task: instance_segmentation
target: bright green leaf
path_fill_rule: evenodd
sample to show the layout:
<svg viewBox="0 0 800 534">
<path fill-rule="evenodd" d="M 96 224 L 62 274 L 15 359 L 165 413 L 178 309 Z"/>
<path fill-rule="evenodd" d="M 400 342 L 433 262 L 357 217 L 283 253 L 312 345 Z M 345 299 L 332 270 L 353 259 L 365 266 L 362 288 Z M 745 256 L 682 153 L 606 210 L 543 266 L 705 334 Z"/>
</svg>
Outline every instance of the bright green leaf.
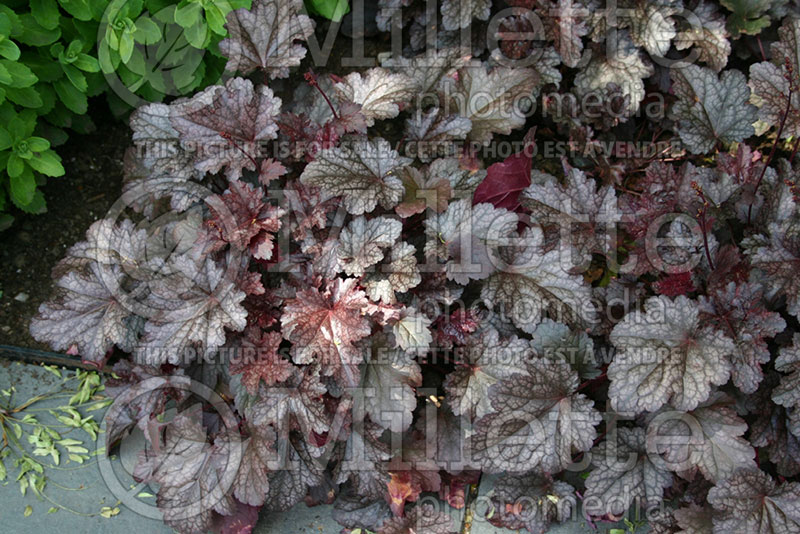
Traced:
<svg viewBox="0 0 800 534">
<path fill-rule="evenodd" d="M 27 141 L 30 149 L 34 152 L 42 152 L 48 150 L 50 147 L 50 143 L 48 140 L 41 137 L 30 137 Z M 45 366 L 46 369 L 50 370 L 51 368 L 55 369 L 55 366 Z M 60 377 L 60 373 L 57 375 Z"/>
<path fill-rule="evenodd" d="M 86 95 L 74 87 L 69 81 L 62 79 L 54 83 L 54 87 L 62 103 L 73 112 L 81 115 L 86 113 L 88 109 L 88 104 Z"/>
<path fill-rule="evenodd" d="M 0 64 L 10 73 L 12 80 L 8 85 L 14 88 L 21 88 L 28 87 L 36 83 L 38 79 L 32 71 L 26 66 L 21 63 L 4 59 L 0 60 Z"/>
<path fill-rule="evenodd" d="M 135 43 L 132 34 L 125 31 L 120 37 L 119 44 L 119 54 L 123 63 L 126 63 L 130 58 L 133 52 Z"/>
<path fill-rule="evenodd" d="M 99 64 L 97 59 L 89 55 L 84 53 L 78 54 L 73 63 L 74 66 L 86 72 L 99 72 L 100 68 Z"/>
<path fill-rule="evenodd" d="M 8 174 L 12 179 L 21 176 L 25 168 L 25 163 L 23 159 L 18 155 L 16 153 L 12 153 L 9 157 L 7 165 L 6 170 Z M 26 198 L 24 195 L 18 198 Z M 13 185 L 13 179 L 12 182 Z"/>
<path fill-rule="evenodd" d="M 207 5 L 205 9 L 206 20 L 211 31 L 219 35 L 223 36 L 227 35 L 227 31 L 224 26 L 226 22 L 225 14 L 222 11 L 215 3 Z"/>
<path fill-rule="evenodd" d="M 135 41 L 147 45 L 154 44 L 160 41 L 162 37 L 161 31 L 157 24 L 147 17 L 142 17 L 136 20 L 136 30 L 133 36 Z"/>
<path fill-rule="evenodd" d="M 311 13 L 317 14 L 335 22 L 340 21 L 344 15 L 350 11 L 350 8 L 348 0 L 305 0 L 306 6 Z"/>
<path fill-rule="evenodd" d="M 37 188 L 34 193 L 33 200 L 27 205 L 23 206 L 17 205 L 23 212 L 31 214 L 41 214 L 47 212 L 46 203 L 43 193 Z"/>
<path fill-rule="evenodd" d="M 8 37 L 11 33 L 12 29 L 12 24 L 8 14 L 4 13 L 5 12 L 0 12 L 0 36 Z"/>
<path fill-rule="evenodd" d="M 70 64 L 66 64 L 62 63 L 62 69 L 73 86 L 83 93 L 87 92 L 88 86 L 85 77 L 79 69 Z"/>
<path fill-rule="evenodd" d="M 56 153 L 51 150 L 46 150 L 35 155 L 30 159 L 28 160 L 28 164 L 34 169 L 47 176 L 64 176 L 64 168 L 61 164 L 61 160 Z"/>
<path fill-rule="evenodd" d="M 184 28 L 188 28 L 202 21 L 202 7 L 199 3 L 183 0 L 177 6 L 174 17 L 177 24 Z"/>
<path fill-rule="evenodd" d="M 11 73 L 1 64 L 0 65 L 0 84 L 9 85 L 12 81 Z"/>
<path fill-rule="evenodd" d="M 76 40 L 71 41 L 67 47 L 65 51 L 66 55 L 73 58 L 82 52 L 83 47 L 83 43 L 79 40 L 75 39 Z"/>
<path fill-rule="evenodd" d="M 23 164 L 23 170 L 18 176 L 10 177 L 10 196 L 15 205 L 19 207 L 23 207 L 33 202 L 36 189 L 36 182 L 32 171 Z M 14 155 L 9 158 L 9 163 L 14 156 Z"/>
<path fill-rule="evenodd" d="M 19 27 L 21 31 L 15 38 L 18 42 L 31 46 L 39 47 L 51 44 L 57 41 L 61 36 L 61 29 L 57 28 L 53 30 L 49 30 L 43 27 L 36 21 L 32 15 L 28 14 L 19 15 Z"/>
<path fill-rule="evenodd" d="M 0 55 L 10 60 L 15 61 L 19 59 L 20 55 L 20 50 L 17 45 L 13 42 L 9 40 L 0 41 Z"/>
<path fill-rule="evenodd" d="M 6 90 L 6 95 L 8 99 L 18 105 L 23 107 L 37 110 L 43 106 L 43 101 L 40 94 L 34 87 L 27 87 L 19 89 L 9 87 Z"/>
<path fill-rule="evenodd" d="M 32 135 L 36 125 L 37 114 L 31 110 L 23 110 L 7 120 L 7 128 L 9 132 L 16 141 L 24 140 Z"/>
<path fill-rule="evenodd" d="M 4 150 L 8 148 L 13 144 L 13 140 L 10 133 L 4 128 L 0 125 L 0 150 Z"/>
<path fill-rule="evenodd" d="M 188 42 L 194 47 L 200 49 L 205 48 L 208 35 L 208 28 L 204 21 L 200 20 L 190 27 L 185 28 L 185 36 Z"/>
<path fill-rule="evenodd" d="M 58 0 L 64 10 L 79 20 L 84 21 L 88 21 L 92 19 L 92 11 L 87 0 Z"/>
</svg>

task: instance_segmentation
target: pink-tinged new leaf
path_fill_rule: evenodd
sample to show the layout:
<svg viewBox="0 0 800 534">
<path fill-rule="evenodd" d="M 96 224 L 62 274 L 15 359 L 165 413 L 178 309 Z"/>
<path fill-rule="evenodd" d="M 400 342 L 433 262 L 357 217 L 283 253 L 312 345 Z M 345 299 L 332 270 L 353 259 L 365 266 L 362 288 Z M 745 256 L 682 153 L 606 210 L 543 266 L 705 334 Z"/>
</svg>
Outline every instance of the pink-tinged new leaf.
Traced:
<svg viewBox="0 0 800 534">
<path fill-rule="evenodd" d="M 280 217 L 285 214 L 285 210 L 273 206 L 265 202 L 262 189 L 240 181 L 230 182 L 228 189 L 221 195 L 216 195 L 206 199 L 212 216 L 205 224 L 208 232 L 202 238 L 208 251 L 215 252 L 229 244 L 239 251 L 248 251 L 255 259 L 270 260 L 273 254 L 273 236 L 281 227 Z"/>
<path fill-rule="evenodd" d="M 211 531 L 215 534 L 252 534 L 258 521 L 260 508 L 257 506 L 253 506 L 236 501 L 233 513 L 230 515 L 215 514 L 212 523 L 212 527 Z"/>
<path fill-rule="evenodd" d="M 424 440 L 416 440 L 404 445 L 402 456 L 398 455 L 387 466 L 390 471 L 391 478 L 387 485 L 388 490 L 385 495 L 391 509 L 395 516 L 403 516 L 406 503 L 417 501 L 423 492 L 433 491 L 438 492 L 441 487 L 440 469 L 436 461 L 429 457 L 429 451 Z"/>
<path fill-rule="evenodd" d="M 232 374 L 242 374 L 242 383 L 251 395 L 257 395 L 259 385 L 262 380 L 267 387 L 285 381 L 292 375 L 293 367 L 290 363 L 282 358 L 278 351 L 282 336 L 280 332 L 264 332 L 260 328 L 252 326 L 246 329 L 240 343 L 237 351 L 233 352 L 237 357 L 236 361 L 231 361 L 228 368 Z"/>
<path fill-rule="evenodd" d="M 287 302 L 281 320 L 284 337 L 293 344 L 292 351 L 293 360 L 300 365 L 318 361 L 322 368 L 322 374 L 326 376 L 334 376 L 341 385 L 355 387 L 359 381 L 358 365 L 363 361 L 363 355 L 355 343 L 370 334 L 370 320 L 361 313 L 368 303 L 363 291 L 359 290 L 355 279 L 337 279 L 328 283 L 324 291 L 313 289 L 298 291 L 297 296 Z"/>
<path fill-rule="evenodd" d="M 259 173 L 259 182 L 263 185 L 267 186 L 270 182 L 279 178 L 288 172 L 286 168 L 279 162 L 271 158 L 269 158 L 262 161 Z"/>
</svg>

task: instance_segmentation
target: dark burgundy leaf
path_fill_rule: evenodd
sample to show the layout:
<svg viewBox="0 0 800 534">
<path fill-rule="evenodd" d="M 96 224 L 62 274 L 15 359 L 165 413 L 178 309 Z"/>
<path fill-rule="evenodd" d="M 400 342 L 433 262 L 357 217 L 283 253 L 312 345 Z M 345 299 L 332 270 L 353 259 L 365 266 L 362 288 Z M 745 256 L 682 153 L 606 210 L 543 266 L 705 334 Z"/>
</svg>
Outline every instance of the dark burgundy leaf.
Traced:
<svg viewBox="0 0 800 534">
<path fill-rule="evenodd" d="M 520 210 L 519 194 L 531 184 L 532 154 L 535 132 L 535 127 L 528 132 L 525 138 L 526 145 L 523 151 L 508 157 L 502 162 L 491 165 L 487 170 L 487 175 L 475 190 L 473 197 L 473 205 L 484 202 L 493 204 L 496 208 L 504 208 L 510 211 L 516 211 Z"/>
</svg>

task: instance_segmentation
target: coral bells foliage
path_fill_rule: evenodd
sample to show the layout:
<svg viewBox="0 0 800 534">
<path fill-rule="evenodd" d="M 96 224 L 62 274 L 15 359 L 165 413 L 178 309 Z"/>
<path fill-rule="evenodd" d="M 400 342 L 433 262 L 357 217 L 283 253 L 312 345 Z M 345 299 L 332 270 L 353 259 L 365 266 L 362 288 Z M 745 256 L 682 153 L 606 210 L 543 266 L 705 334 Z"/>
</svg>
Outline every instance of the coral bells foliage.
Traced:
<svg viewBox="0 0 800 534">
<path fill-rule="evenodd" d="M 786 534 L 800 531 L 800 298 L 800 215 L 795 156 L 800 142 L 800 20 L 787 2 L 621 1 L 626 16 L 606 20 L 597 2 L 518 0 L 497 25 L 487 21 L 504 7 L 487 0 L 446 0 L 437 13 L 409 0 L 379 0 L 376 21 L 383 31 L 405 25 L 403 54 L 346 74 L 320 64 L 309 71 L 306 44 L 315 28 L 299 0 L 254 0 L 251 8 L 230 12 L 222 48 L 232 77 L 187 99 L 141 107 L 130 117 L 134 144 L 125 159 L 124 208 L 93 224 L 54 270 L 56 293 L 30 324 L 33 336 L 99 367 L 114 364 L 106 390 L 116 399 L 107 422 L 108 451 L 137 427 L 148 439 L 134 476 L 155 486 L 165 522 L 181 533 L 250 532 L 259 513 L 330 502 L 342 527 L 386 534 L 446 534 L 462 529 L 451 509 L 470 505 L 473 483 L 493 488 L 485 520 L 500 527 L 540 534 L 556 523 L 584 516 L 594 522 L 647 513 L 654 532 Z M 679 52 L 693 56 L 692 65 L 670 62 Z M 461 41 L 464 29 L 490 40 Z"/>
</svg>

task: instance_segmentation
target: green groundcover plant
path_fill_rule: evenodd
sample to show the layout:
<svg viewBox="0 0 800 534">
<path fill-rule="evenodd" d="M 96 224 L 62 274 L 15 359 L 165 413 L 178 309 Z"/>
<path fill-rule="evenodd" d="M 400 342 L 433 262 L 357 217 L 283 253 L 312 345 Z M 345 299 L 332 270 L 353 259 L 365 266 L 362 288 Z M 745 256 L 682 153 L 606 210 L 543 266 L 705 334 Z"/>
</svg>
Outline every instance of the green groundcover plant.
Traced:
<svg viewBox="0 0 800 534">
<path fill-rule="evenodd" d="M 627 0 L 608 5 L 588 0 L 446 0 L 437 3 L 379 0 L 375 23 L 390 51 L 375 64 L 334 72 L 307 69 L 316 47 L 314 25 L 299 0 L 256 0 L 227 14 L 220 48 L 234 77 L 181 100 L 140 106 L 130 119 L 134 145 L 126 152 L 123 208 L 94 223 L 53 271 L 57 292 L 30 323 L 34 337 L 101 367 L 115 359 L 105 391 L 115 399 L 104 421 L 108 451 L 137 427 L 147 438 L 133 476 L 153 486 L 164 522 L 181 533 L 251 531 L 259 513 L 330 502 L 346 532 L 442 534 L 461 530 L 450 511 L 466 506 L 478 481 L 493 479 L 493 490 L 469 518 L 537 534 L 574 517 L 592 522 L 646 519 L 654 533 L 800 533 L 800 285 L 800 221 L 796 155 L 800 142 L 800 18 L 790 3 Z M 40 165 L 47 148 L 22 121 L 13 140 L 32 154 L 22 165 Z M 205 11 L 210 32 L 221 23 Z M 120 59 L 129 50 L 117 37 Z"/>
<path fill-rule="evenodd" d="M 47 207 L 41 188 L 48 178 L 65 174 L 54 148 L 66 141 L 69 132 L 88 133 L 95 127 L 87 113 L 90 97 L 106 94 L 109 105 L 116 115 L 122 115 L 142 101 L 160 101 L 169 96 L 179 96 L 209 85 L 220 78 L 225 63 L 216 46 L 225 36 L 224 18 L 232 9 L 249 6 L 249 0 L 148 0 L 36 0 L 29 2 L 11 0 L 0 5 L 0 118 L 0 229 L 7 228 L 13 221 L 10 205 L 28 213 L 43 213 Z"/>
</svg>

